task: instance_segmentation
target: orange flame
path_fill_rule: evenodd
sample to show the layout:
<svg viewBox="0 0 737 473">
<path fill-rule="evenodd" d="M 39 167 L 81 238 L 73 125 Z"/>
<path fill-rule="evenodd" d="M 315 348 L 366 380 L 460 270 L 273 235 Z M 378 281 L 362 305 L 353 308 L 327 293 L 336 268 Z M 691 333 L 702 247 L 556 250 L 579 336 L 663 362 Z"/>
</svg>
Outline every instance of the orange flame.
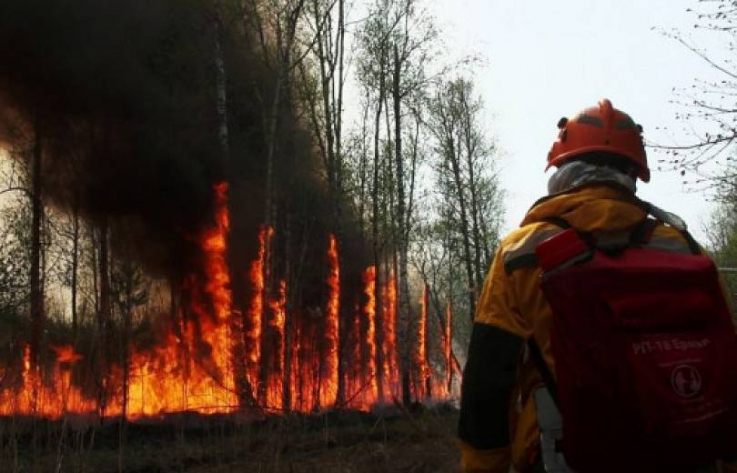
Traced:
<svg viewBox="0 0 737 473">
<path fill-rule="evenodd" d="M 178 339 L 171 331 L 167 334 L 166 343 L 146 352 L 134 353 L 131 359 L 126 412 L 131 419 L 159 415 L 163 413 L 189 410 L 205 414 L 235 411 L 238 406 L 231 355 L 232 351 L 231 325 L 232 321 L 232 297 L 230 289 L 230 274 L 227 262 L 227 241 L 230 225 L 226 182 L 215 185 L 215 224 L 201 234 L 200 245 L 203 256 L 204 282 L 204 295 L 199 291 L 196 279 L 190 278 L 188 284 L 192 293 L 192 303 L 190 308 L 196 319 L 183 324 L 182 338 Z M 123 411 L 119 401 L 108 411 L 120 415 Z M 206 301 L 210 301 L 212 312 L 208 311 Z"/>
<path fill-rule="evenodd" d="M 417 326 L 416 339 L 414 345 L 415 350 L 413 354 L 415 370 L 414 377 L 414 393 L 415 399 L 420 400 L 427 396 L 427 381 L 430 374 L 427 363 L 426 344 L 427 317 L 428 315 L 428 296 L 427 285 L 423 285 L 422 296 L 420 300 L 421 311 Z"/>
<path fill-rule="evenodd" d="M 327 282 L 329 289 L 329 296 L 327 306 L 325 324 L 325 358 L 323 380 L 325 385 L 320 387 L 320 407 L 325 408 L 333 407 L 337 401 L 339 377 L 339 370 L 339 320 L 340 298 L 340 273 L 337 243 L 334 235 L 330 235 L 329 241 L 328 258 L 330 268 Z"/>
<path fill-rule="evenodd" d="M 396 334 L 397 295 L 396 284 L 396 279 L 392 273 L 387 284 L 382 291 L 383 304 L 382 305 L 382 358 L 383 388 L 384 392 L 382 395 L 384 400 L 390 400 L 394 398 L 399 398 L 400 384 L 397 357 Z"/>
<path fill-rule="evenodd" d="M 85 397 L 81 390 L 71 383 L 71 367 L 82 358 L 69 347 L 50 347 L 58 354 L 52 372 L 46 374 L 47 382 L 42 381 L 38 368 L 33 368 L 30 357 L 30 348 L 27 344 L 23 349 L 20 376 L 21 385 L 17 391 L 7 390 L 0 392 L 0 415 L 31 415 L 55 419 L 62 417 L 67 412 L 93 412 L 96 407 L 95 402 Z"/>
<path fill-rule="evenodd" d="M 81 355 L 75 353 L 73 347 L 69 345 L 59 346 L 53 346 L 53 345 L 49 347 L 56 353 L 56 358 L 57 362 L 62 363 L 73 364 L 82 359 Z"/>
<path fill-rule="evenodd" d="M 258 234 L 259 243 L 258 258 L 251 263 L 250 278 L 253 294 L 249 310 L 249 319 L 245 334 L 246 348 L 246 368 L 248 381 L 255 396 L 259 392 L 262 342 L 262 319 L 263 313 L 265 280 L 264 282 L 265 264 L 266 239 L 272 237 L 274 229 L 262 227 Z"/>
<path fill-rule="evenodd" d="M 399 398 L 400 387 L 396 340 L 397 289 L 395 276 L 378 288 L 376 267 L 368 267 L 363 274 L 365 305 L 355 304 L 344 360 L 340 359 L 340 310 L 341 298 L 339 253 L 336 238 L 331 234 L 327 251 L 328 274 L 326 282 L 328 294 L 324 315 L 319 307 L 287 315 L 287 287 L 285 281 L 280 281 L 276 295 L 265 300 L 265 280 L 268 240 L 274 236 L 274 229 L 264 227 L 259 231 L 257 257 L 250 265 L 249 277 L 253 291 L 244 317 L 233 318 L 231 281 L 227 258 L 230 218 L 227 199 L 228 187 L 225 183 L 214 186 L 214 222 L 199 235 L 203 274 L 191 274 L 182 282 L 190 300 L 170 327 L 162 327 L 158 344 L 151 348 L 131 351 L 127 366 L 111 366 L 102 381 L 107 392 L 112 393 L 104 406 L 105 416 L 125 415 L 131 420 L 190 410 L 201 414 L 230 413 L 240 409 L 235 380 L 246 378 L 256 393 L 262 393 L 261 406 L 276 410 L 289 409 L 304 412 L 334 407 L 339 400 L 338 392 L 345 392 L 347 406 L 368 411 L 375 403 Z M 86 393 L 72 382 L 77 374 L 90 368 L 95 360 L 86 360 L 70 346 L 52 346 L 56 355 L 52 370 L 41 374 L 41 366 L 33 367 L 27 345 L 15 369 L 0 366 L 0 375 L 16 388 L 0 390 L 0 415 L 20 414 L 59 418 L 69 412 L 92 413 L 103 411 L 93 393 Z M 460 383 L 453 383 L 453 371 L 458 367 L 452 353 L 451 308 L 449 304 L 442 333 L 446 372 L 445 380 L 433 380 L 432 391 L 446 396 Z M 427 364 L 427 294 L 425 290 L 414 361 L 422 370 L 418 380 L 427 380 L 431 373 Z M 378 296 L 384 304 L 380 315 L 376 310 Z M 381 334 L 377 334 L 377 316 L 381 317 Z M 341 360 L 344 364 L 343 377 L 339 378 Z M 379 375 L 383 384 L 379 393 Z"/>
<path fill-rule="evenodd" d="M 367 301 L 365 311 L 367 323 L 366 338 L 365 337 L 368 354 L 368 359 L 366 363 L 366 375 L 367 380 L 364 384 L 368 384 L 368 391 L 365 404 L 370 405 L 378 401 L 378 374 L 376 360 L 377 355 L 376 338 L 376 300 L 375 296 L 376 280 L 376 270 L 375 266 L 370 266 L 364 271 L 363 278 L 365 285 L 364 291 L 367 297 Z"/>
<path fill-rule="evenodd" d="M 452 389 L 453 377 L 452 354 L 452 307 L 449 302 L 446 307 L 446 312 L 444 332 L 444 354 L 445 360 L 446 384 L 446 394 L 449 394 Z"/>
<path fill-rule="evenodd" d="M 279 285 L 278 295 L 278 299 L 270 301 L 270 307 L 272 311 L 272 315 L 269 325 L 275 333 L 275 348 L 273 352 L 275 356 L 274 363 L 272 363 L 272 369 L 268 370 L 267 407 L 278 409 L 283 409 L 284 391 L 285 359 L 285 347 L 286 341 L 285 337 L 286 307 L 286 282 L 282 280 Z"/>
</svg>

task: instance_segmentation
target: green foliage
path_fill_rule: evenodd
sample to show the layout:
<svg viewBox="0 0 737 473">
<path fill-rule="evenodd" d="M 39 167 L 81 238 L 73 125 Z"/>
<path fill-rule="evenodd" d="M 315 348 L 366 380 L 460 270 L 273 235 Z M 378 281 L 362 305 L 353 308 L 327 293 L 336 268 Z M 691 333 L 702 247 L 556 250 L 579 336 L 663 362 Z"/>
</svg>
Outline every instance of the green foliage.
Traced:
<svg viewBox="0 0 737 473">
<path fill-rule="evenodd" d="M 733 302 L 737 299 L 737 206 L 722 203 L 712 215 L 710 224 L 705 228 L 709 242 L 711 252 L 715 262 L 718 267 L 723 269 L 722 275 L 726 285 L 729 296 Z"/>
<path fill-rule="evenodd" d="M 455 318 L 454 329 L 462 346 L 466 346 L 471 330 L 469 293 L 479 294 L 481 284 L 494 256 L 500 235 L 500 228 L 503 218 L 503 191 L 500 187 L 496 171 L 497 150 L 483 123 L 483 104 L 474 91 L 473 83 L 462 77 L 442 84 L 427 104 L 428 113 L 426 118 L 432 139 L 432 165 L 434 186 L 422 212 L 425 217 L 420 226 L 416 246 L 416 265 L 424 276 L 436 289 L 438 302 L 452 302 Z"/>
</svg>

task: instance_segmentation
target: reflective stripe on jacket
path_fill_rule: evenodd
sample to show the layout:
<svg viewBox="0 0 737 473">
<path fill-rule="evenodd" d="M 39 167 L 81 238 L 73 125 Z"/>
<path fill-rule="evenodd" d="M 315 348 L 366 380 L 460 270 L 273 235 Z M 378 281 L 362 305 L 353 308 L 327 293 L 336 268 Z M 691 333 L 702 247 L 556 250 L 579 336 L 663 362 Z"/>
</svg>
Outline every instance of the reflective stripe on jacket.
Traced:
<svg viewBox="0 0 737 473">
<path fill-rule="evenodd" d="M 539 434 L 537 429 L 535 408 L 531 393 L 533 388 L 542 382 L 533 363 L 525 353 L 525 341 L 533 334 L 551 370 L 555 373 L 555 364 L 551 353 L 549 335 L 552 319 L 552 312 L 539 286 L 541 271 L 536 265 L 535 246 L 563 229 L 548 221 L 552 218 L 562 218 L 578 231 L 607 235 L 630 231 L 647 217 L 646 212 L 628 191 L 600 184 L 588 186 L 542 199 L 531 208 L 520 226 L 502 241 L 486 279 L 477 307 L 468 358 L 464 372 L 459 430 L 463 471 L 479 473 L 506 473 L 511 463 L 515 470 L 523 472 L 531 466 L 537 455 Z M 691 252 L 688 243 L 679 230 L 658 223 L 647 246 L 675 252 Z"/>
</svg>

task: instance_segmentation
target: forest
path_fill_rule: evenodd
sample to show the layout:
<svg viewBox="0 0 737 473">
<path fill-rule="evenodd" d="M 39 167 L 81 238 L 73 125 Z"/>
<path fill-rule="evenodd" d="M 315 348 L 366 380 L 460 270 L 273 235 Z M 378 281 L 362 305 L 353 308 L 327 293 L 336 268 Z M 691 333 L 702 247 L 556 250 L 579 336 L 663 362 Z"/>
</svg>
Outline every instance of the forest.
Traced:
<svg viewBox="0 0 737 473">
<path fill-rule="evenodd" d="M 500 239 L 505 211 L 505 192 L 500 181 L 500 151 L 474 76 L 482 60 L 470 53 L 454 60 L 445 53 L 444 34 L 424 1 L 414 0 L 23 0 L 0 1 L 0 471 L 154 471 L 453 471 L 458 458 L 452 442 L 463 365 L 477 299 Z M 728 271 L 737 251 L 737 214 L 732 146 L 737 135 L 733 97 L 737 71 L 676 35 L 672 37 L 726 75 L 723 83 L 697 83 L 698 90 L 676 92 L 686 122 L 699 118 L 692 142 L 679 147 L 649 143 L 661 165 L 695 178 L 702 191 L 720 202 L 705 244 Z M 729 1 L 718 1 L 694 16 L 696 24 L 732 38 L 737 14 Z M 729 288 L 737 287 L 737 279 L 726 271 Z"/>
<path fill-rule="evenodd" d="M 116 438 L 117 470 L 128 472 L 122 446 L 140 436 L 141 425 L 174 425 L 183 430 L 203 422 L 232 430 L 231 439 L 241 439 L 241 430 L 304 419 L 385 411 L 394 414 L 457 402 L 461 367 L 476 300 L 496 244 L 503 212 L 493 138 L 482 125 L 483 104 L 472 83 L 473 56 L 451 63 L 442 57 L 442 39 L 430 13 L 415 0 L 381 0 L 348 5 L 344 0 L 155 0 L 150 2 L 33 0 L 0 2 L 0 139 L 2 143 L 2 244 L 0 252 L 0 414 L 9 421 L 1 427 L 0 461 L 15 471 L 48 471 L 49 461 L 62 471 L 101 471 L 89 456 L 97 453 L 93 436 Z"/>
</svg>

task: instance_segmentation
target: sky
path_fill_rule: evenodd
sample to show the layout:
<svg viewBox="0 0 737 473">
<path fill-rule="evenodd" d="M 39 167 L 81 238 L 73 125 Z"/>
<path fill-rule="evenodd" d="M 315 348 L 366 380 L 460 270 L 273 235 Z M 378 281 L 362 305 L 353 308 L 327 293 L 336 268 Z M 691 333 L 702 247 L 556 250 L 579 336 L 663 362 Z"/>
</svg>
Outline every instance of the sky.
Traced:
<svg viewBox="0 0 737 473">
<path fill-rule="evenodd" d="M 546 192 L 547 179 L 552 172 L 544 173 L 547 152 L 557 135 L 556 123 L 563 116 L 570 116 L 605 97 L 643 126 L 646 140 L 669 145 L 688 142 L 686 136 L 679 132 L 683 125 L 675 120 L 677 106 L 671 104 L 674 87 L 689 87 L 697 77 L 704 79 L 715 76 L 715 72 L 693 53 L 673 39 L 665 36 L 662 31 L 678 30 L 699 45 L 715 51 L 724 46 L 714 36 L 694 30 L 695 15 L 685 10 L 698 6 L 695 0 L 435 0 L 431 7 L 452 55 L 480 54 L 485 63 L 475 71 L 474 78 L 486 108 L 486 126 L 501 150 L 501 182 L 507 193 L 505 232 L 516 227 L 529 207 Z M 687 192 L 679 173 L 657 170 L 657 154 L 649 149 L 648 155 L 653 175 L 649 184 L 640 183 L 637 193 L 640 197 L 683 217 L 698 240 L 705 239 L 704 227 L 714 206 L 701 193 Z"/>
<path fill-rule="evenodd" d="M 674 39 L 665 36 L 662 31 L 680 31 L 694 43 L 712 51 L 724 50 L 724 45 L 713 35 L 694 30 L 695 15 L 686 11 L 699 5 L 697 0 L 422 0 L 434 16 L 444 42 L 445 59 L 451 61 L 475 54 L 484 60 L 473 71 L 473 77 L 486 109 L 485 126 L 498 147 L 501 183 L 506 192 L 504 234 L 516 227 L 529 207 L 546 192 L 547 179 L 552 172 L 544 173 L 546 155 L 557 134 L 556 122 L 563 116 L 570 116 L 606 97 L 618 108 L 628 113 L 643 127 L 646 140 L 669 145 L 686 143 L 689 139 L 679 132 L 683 125 L 674 118 L 679 108 L 671 103 L 674 88 L 689 87 L 696 78 L 707 79 L 715 76 L 715 70 Z M 640 183 L 638 195 L 683 217 L 698 240 L 705 241 L 704 228 L 714 207 L 703 193 L 687 192 L 678 171 L 657 170 L 657 153 L 648 150 L 653 176 L 649 184 Z"/>
</svg>

